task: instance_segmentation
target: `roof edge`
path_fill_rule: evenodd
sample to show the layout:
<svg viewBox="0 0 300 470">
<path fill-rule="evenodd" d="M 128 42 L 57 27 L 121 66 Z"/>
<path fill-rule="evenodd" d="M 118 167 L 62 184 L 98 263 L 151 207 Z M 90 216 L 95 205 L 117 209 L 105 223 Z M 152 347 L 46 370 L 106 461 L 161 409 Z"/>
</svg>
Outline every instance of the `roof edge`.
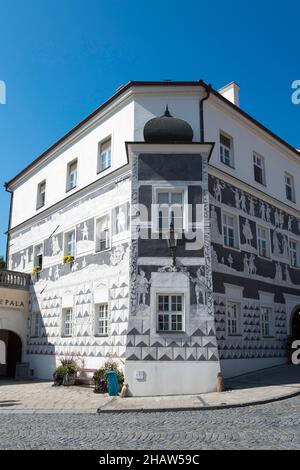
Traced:
<svg viewBox="0 0 300 470">
<path fill-rule="evenodd" d="M 5 189 L 9 190 L 11 185 L 37 164 L 45 157 L 71 136 L 85 124 L 89 122 L 93 118 L 100 112 L 106 108 L 125 92 L 134 87 L 160 86 L 173 87 L 182 87 L 201 86 L 207 89 L 210 86 L 201 79 L 197 81 L 130 81 L 126 84 L 118 88 L 116 92 L 85 118 L 72 128 L 52 145 L 12 178 L 7 182 L 4 183 Z M 211 88 L 211 93 L 229 106 L 237 112 L 257 126 L 295 154 L 299 158 L 300 155 L 298 150 L 247 113 L 224 97 L 215 89 Z"/>
</svg>

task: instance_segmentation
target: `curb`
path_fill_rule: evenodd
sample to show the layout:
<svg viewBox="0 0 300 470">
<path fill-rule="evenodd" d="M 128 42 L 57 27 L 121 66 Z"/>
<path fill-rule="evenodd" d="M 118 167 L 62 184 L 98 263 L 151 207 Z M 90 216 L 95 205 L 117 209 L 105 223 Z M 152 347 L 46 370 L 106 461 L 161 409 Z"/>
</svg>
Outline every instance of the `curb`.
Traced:
<svg viewBox="0 0 300 470">
<path fill-rule="evenodd" d="M 200 406 L 175 407 L 161 408 L 139 408 L 117 409 L 107 409 L 100 407 L 96 410 L 98 414 L 121 413 L 132 413 L 136 412 L 141 413 L 163 412 L 190 411 L 202 411 L 217 410 L 235 408 L 239 408 L 260 405 L 286 400 L 300 395 L 300 390 L 296 391 L 287 395 L 271 398 L 268 399 L 242 403 L 224 405 Z"/>
</svg>

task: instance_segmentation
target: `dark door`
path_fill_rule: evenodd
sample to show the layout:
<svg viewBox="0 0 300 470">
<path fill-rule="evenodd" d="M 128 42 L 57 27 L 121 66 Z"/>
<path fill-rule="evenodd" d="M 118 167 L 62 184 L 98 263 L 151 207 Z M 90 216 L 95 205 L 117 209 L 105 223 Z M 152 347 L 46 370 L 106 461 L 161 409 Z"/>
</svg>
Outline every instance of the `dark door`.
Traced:
<svg viewBox="0 0 300 470">
<path fill-rule="evenodd" d="M 8 377 L 10 377 L 14 378 L 15 376 L 16 367 L 16 363 L 21 362 L 22 358 L 22 344 L 20 339 L 18 335 L 10 331 L 8 331 L 7 340 L 7 365 L 6 372 Z"/>
<path fill-rule="evenodd" d="M 294 312 L 292 320 L 292 336 L 296 338 L 296 339 L 300 339 L 300 309 L 298 309 Z"/>
</svg>

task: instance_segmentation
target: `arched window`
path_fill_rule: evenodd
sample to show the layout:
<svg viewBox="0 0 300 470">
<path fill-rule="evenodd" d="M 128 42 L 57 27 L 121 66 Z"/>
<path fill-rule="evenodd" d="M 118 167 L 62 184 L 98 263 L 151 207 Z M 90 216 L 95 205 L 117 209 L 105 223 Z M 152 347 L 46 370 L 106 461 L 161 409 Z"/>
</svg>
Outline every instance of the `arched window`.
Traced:
<svg viewBox="0 0 300 470">
<path fill-rule="evenodd" d="M 0 340 L 0 365 L 2 365 L 6 364 L 6 345 L 4 341 Z"/>
</svg>

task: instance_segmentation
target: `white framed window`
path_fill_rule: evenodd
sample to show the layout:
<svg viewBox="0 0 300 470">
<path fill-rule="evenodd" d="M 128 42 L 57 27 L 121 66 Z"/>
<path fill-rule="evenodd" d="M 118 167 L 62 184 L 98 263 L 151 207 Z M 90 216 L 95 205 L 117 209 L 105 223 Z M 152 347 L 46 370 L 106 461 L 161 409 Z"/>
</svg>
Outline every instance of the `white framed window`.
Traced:
<svg viewBox="0 0 300 470">
<path fill-rule="evenodd" d="M 261 333 L 262 337 L 268 337 L 272 336 L 271 320 L 272 318 L 272 310 L 270 307 L 266 307 L 262 306 L 260 310 L 261 314 Z"/>
<path fill-rule="evenodd" d="M 220 139 L 220 158 L 221 162 L 228 166 L 234 167 L 233 150 L 233 141 L 232 137 L 229 136 L 224 133 L 221 132 L 219 137 Z"/>
<path fill-rule="evenodd" d="M 111 245 L 111 229 L 110 216 L 111 215 L 107 214 L 97 219 L 96 220 L 96 228 L 95 251 L 99 252 L 110 249 Z"/>
<path fill-rule="evenodd" d="M 265 170 L 265 162 L 264 157 L 254 152 L 253 155 L 253 161 L 254 179 L 255 181 L 263 185 L 267 184 L 266 183 Z"/>
<path fill-rule="evenodd" d="M 185 190 L 181 188 L 156 188 L 154 196 L 154 206 L 155 210 L 154 219 L 155 220 L 154 229 L 161 233 L 169 232 L 171 223 L 174 225 L 174 230 L 181 233 L 187 226 L 187 217 L 185 209 L 187 195 Z"/>
<path fill-rule="evenodd" d="M 67 337 L 71 337 L 73 333 L 73 312 L 72 308 L 64 308 L 62 312 L 62 335 Z"/>
<path fill-rule="evenodd" d="M 95 329 L 97 337 L 98 336 L 107 336 L 109 332 L 109 310 L 108 305 L 109 304 L 106 303 L 102 304 L 97 304 L 96 307 L 96 325 Z"/>
<path fill-rule="evenodd" d="M 31 337 L 39 337 L 41 336 L 42 320 L 41 313 L 39 312 L 33 312 L 31 318 Z"/>
<path fill-rule="evenodd" d="M 157 326 L 158 332 L 179 332 L 184 331 L 184 294 L 157 294 Z"/>
<path fill-rule="evenodd" d="M 98 173 L 103 171 L 111 167 L 111 136 L 98 144 L 98 156 L 97 171 Z"/>
<path fill-rule="evenodd" d="M 222 219 L 223 223 L 223 239 L 224 245 L 233 248 L 238 248 L 239 246 L 239 238 L 238 223 L 237 216 L 224 212 L 223 213 Z"/>
<path fill-rule="evenodd" d="M 64 234 L 64 256 L 71 256 L 75 258 L 76 254 L 76 236 L 75 229 L 69 231 Z"/>
<path fill-rule="evenodd" d="M 288 200 L 292 202 L 295 202 L 295 196 L 294 181 L 294 177 L 288 173 L 286 171 L 285 174 L 285 188 L 287 201 Z"/>
<path fill-rule="evenodd" d="M 78 163 L 77 159 L 67 164 L 67 172 L 66 191 L 68 191 L 74 189 L 77 185 L 77 179 Z"/>
<path fill-rule="evenodd" d="M 258 225 L 257 226 L 257 234 L 258 250 L 259 256 L 264 257 L 270 257 L 271 252 L 270 247 L 270 233 L 268 228 Z"/>
<path fill-rule="evenodd" d="M 232 336 L 239 335 L 240 333 L 240 304 L 235 302 L 227 302 L 226 308 L 227 324 L 227 334 L 228 336 Z"/>
<path fill-rule="evenodd" d="M 37 199 L 36 208 L 39 209 L 45 205 L 46 189 L 46 182 L 45 180 L 38 184 L 37 191 Z"/>
<path fill-rule="evenodd" d="M 289 243 L 290 259 L 290 265 L 293 267 L 300 267 L 300 244 L 298 240 L 296 240 L 290 239 Z"/>
<path fill-rule="evenodd" d="M 42 269 L 43 263 L 43 255 L 44 249 L 43 244 L 39 244 L 34 247 L 34 266 L 38 267 L 41 269 Z"/>
</svg>

